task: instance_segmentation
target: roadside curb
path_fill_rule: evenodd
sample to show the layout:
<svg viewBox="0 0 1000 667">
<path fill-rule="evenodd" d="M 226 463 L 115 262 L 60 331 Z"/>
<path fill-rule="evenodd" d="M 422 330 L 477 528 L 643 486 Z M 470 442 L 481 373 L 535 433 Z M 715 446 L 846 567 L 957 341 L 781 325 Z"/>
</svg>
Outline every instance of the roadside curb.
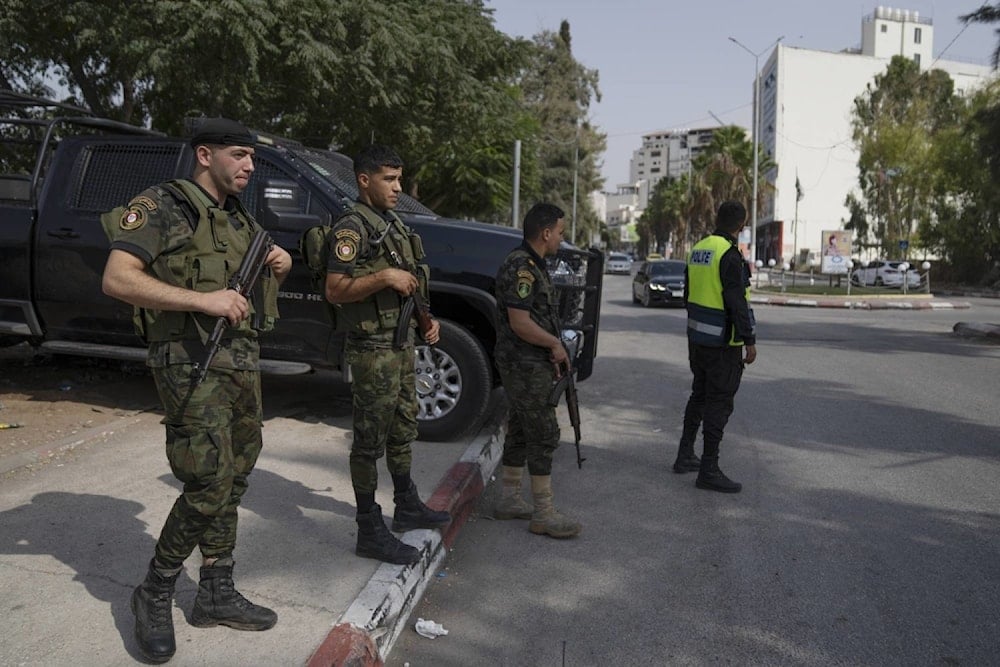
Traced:
<svg viewBox="0 0 1000 667">
<path fill-rule="evenodd" d="M 905 301 L 899 300 L 860 299 L 840 298 L 815 299 L 796 297 L 774 297 L 752 296 L 750 300 L 752 304 L 798 307 L 829 308 L 836 308 L 858 310 L 886 310 L 891 309 L 914 310 L 967 309 L 971 307 L 971 303 L 959 301 L 945 301 L 923 298 Z"/>
<path fill-rule="evenodd" d="M 994 324 L 974 322 L 959 322 L 954 325 L 953 332 L 959 335 L 973 337 L 984 337 L 993 340 L 1000 341 L 1000 325 Z"/>
<path fill-rule="evenodd" d="M 428 507 L 451 512 L 452 522 L 443 530 L 415 530 L 404 534 L 402 541 L 421 549 L 422 560 L 410 566 L 382 563 L 357 597 L 318 646 L 307 662 L 307 667 L 378 667 L 382 665 L 431 579 L 445 560 L 448 550 L 473 509 L 500 460 L 505 432 L 506 399 L 497 402 L 487 421 L 460 458 L 446 473 L 427 502 Z"/>
</svg>

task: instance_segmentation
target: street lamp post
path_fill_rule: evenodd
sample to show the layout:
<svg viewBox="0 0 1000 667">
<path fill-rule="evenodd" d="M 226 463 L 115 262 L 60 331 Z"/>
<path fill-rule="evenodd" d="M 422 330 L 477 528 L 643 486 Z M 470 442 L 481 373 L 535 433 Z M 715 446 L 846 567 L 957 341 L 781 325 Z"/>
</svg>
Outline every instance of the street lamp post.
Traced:
<svg viewBox="0 0 1000 667">
<path fill-rule="evenodd" d="M 756 242 L 758 211 L 758 199 L 759 159 L 758 154 L 759 150 L 760 98 L 759 65 L 759 56 L 764 53 L 782 40 L 784 36 L 779 37 L 765 49 L 756 53 L 731 35 L 728 39 L 752 55 L 754 59 L 755 74 L 754 83 L 753 116 L 752 121 L 753 167 L 751 229 L 751 261 L 756 260 Z"/>
<path fill-rule="evenodd" d="M 579 152 L 579 126 L 578 124 L 576 140 L 574 146 L 574 161 L 573 184 L 572 209 L 571 238 L 571 243 L 576 244 L 577 201 L 578 193 Z"/>
</svg>

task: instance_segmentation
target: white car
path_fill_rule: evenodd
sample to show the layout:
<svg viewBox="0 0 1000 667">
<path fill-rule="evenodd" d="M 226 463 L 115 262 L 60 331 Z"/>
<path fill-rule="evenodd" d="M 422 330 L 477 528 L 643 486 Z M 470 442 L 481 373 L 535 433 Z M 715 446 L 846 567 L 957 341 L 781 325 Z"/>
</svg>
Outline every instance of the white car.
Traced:
<svg viewBox="0 0 1000 667">
<path fill-rule="evenodd" d="M 898 288 L 903 286 L 903 261 L 873 260 L 867 266 L 855 269 L 851 276 L 851 281 L 854 285 Z M 919 288 L 921 281 L 920 273 L 911 266 L 906 273 L 907 289 Z"/>
<path fill-rule="evenodd" d="M 622 253 L 612 252 L 607 255 L 606 272 L 613 274 L 629 274 L 632 266 L 632 262 L 628 255 Z"/>
</svg>

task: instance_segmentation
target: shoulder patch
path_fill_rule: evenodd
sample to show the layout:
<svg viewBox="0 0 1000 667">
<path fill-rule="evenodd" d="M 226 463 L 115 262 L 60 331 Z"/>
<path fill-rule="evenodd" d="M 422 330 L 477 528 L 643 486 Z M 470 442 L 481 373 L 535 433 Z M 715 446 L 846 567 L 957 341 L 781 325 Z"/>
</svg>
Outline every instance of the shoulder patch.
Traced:
<svg viewBox="0 0 1000 667">
<path fill-rule="evenodd" d="M 124 210 L 119 221 L 119 227 L 124 231 L 133 231 L 142 227 L 145 223 L 147 219 L 147 210 L 144 206 L 136 204 L 132 204 Z"/>
<path fill-rule="evenodd" d="M 144 207 L 151 212 L 156 210 L 158 206 L 156 202 L 150 197 L 144 195 L 140 195 L 133 198 L 129 203 L 129 207 L 141 206 Z"/>
<path fill-rule="evenodd" d="M 531 294 L 535 277 L 529 270 L 519 270 L 517 273 L 516 291 L 519 298 L 524 299 L 528 297 Z"/>
<path fill-rule="evenodd" d="M 336 258 L 342 262 L 349 262 L 354 260 L 357 255 L 358 249 L 358 242 L 356 238 L 353 238 L 348 234 L 343 233 L 351 230 L 343 230 L 335 235 L 335 240 L 334 245 Z"/>
<path fill-rule="evenodd" d="M 334 235 L 337 240 L 343 240 L 341 239 L 351 240 L 357 243 L 361 240 L 360 234 L 356 230 L 349 228 L 343 228 L 337 230 Z"/>
</svg>

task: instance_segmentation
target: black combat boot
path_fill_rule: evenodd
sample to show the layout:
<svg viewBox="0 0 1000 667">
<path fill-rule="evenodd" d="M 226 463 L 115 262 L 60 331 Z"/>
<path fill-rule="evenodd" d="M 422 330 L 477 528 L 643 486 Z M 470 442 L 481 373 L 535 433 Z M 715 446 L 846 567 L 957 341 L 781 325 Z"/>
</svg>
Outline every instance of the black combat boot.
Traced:
<svg viewBox="0 0 1000 667">
<path fill-rule="evenodd" d="M 416 487 L 411 480 L 409 487 L 403 492 L 398 491 L 394 492 L 395 511 L 392 526 L 392 530 L 396 532 L 404 532 L 415 529 L 424 528 L 439 528 L 448 524 L 451 520 L 450 513 L 443 511 L 436 511 L 429 508 L 420 500 Z"/>
<path fill-rule="evenodd" d="M 673 465 L 673 471 L 678 474 L 690 472 L 699 472 L 701 461 L 695 454 L 693 444 L 682 442 L 679 447 L 677 457 Z"/>
<path fill-rule="evenodd" d="M 721 470 L 718 465 L 718 455 L 703 454 L 701 461 L 699 472 L 696 482 L 696 487 L 702 489 L 711 490 L 724 493 L 740 493 L 742 486 L 740 483 L 730 480 Z"/>
<path fill-rule="evenodd" d="M 270 609 L 253 604 L 236 590 L 232 579 L 233 565 L 232 558 L 220 559 L 210 566 L 205 566 L 200 569 L 200 579 L 198 591 L 192 612 L 192 624 L 197 627 L 208 627 L 223 625 L 240 630 L 266 630 L 274 626 L 277 620 L 277 614 Z"/>
<path fill-rule="evenodd" d="M 131 605 L 135 620 L 134 634 L 140 654 L 149 661 L 155 663 L 166 663 L 174 655 L 176 648 L 174 630 L 172 620 L 172 600 L 179 571 L 171 576 L 164 576 L 156 571 L 151 560 L 145 580 L 134 590 L 131 601 Z"/>
<path fill-rule="evenodd" d="M 359 528 L 357 539 L 356 554 L 363 557 L 376 559 L 388 563 L 408 565 L 417 562 L 420 558 L 420 551 L 414 547 L 406 544 L 397 539 L 387 528 L 383 519 L 380 506 L 376 504 L 368 513 L 358 513 L 356 518 Z"/>
</svg>

